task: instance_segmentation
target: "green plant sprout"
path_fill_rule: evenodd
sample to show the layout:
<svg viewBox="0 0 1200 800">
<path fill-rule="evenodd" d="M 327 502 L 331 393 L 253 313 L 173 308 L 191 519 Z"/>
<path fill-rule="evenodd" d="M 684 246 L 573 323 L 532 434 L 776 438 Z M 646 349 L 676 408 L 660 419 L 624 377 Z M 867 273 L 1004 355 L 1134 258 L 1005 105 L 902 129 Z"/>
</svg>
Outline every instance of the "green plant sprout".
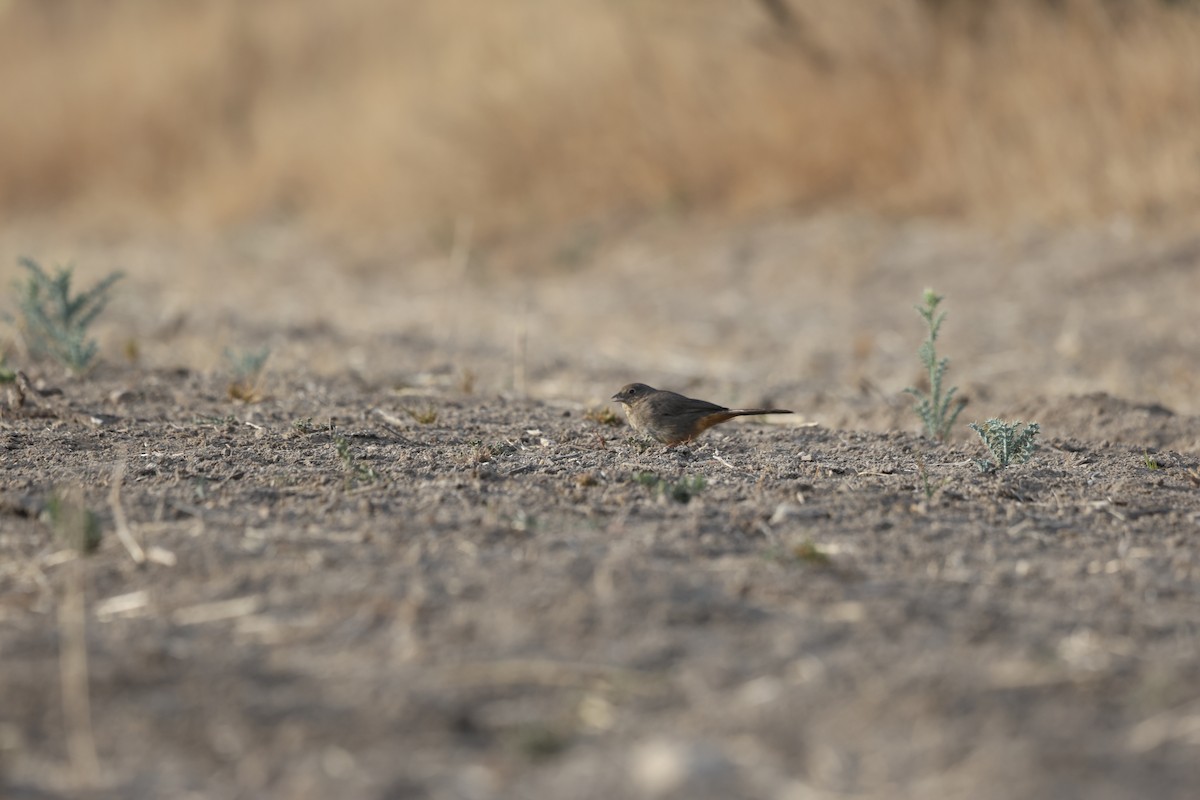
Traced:
<svg viewBox="0 0 1200 800">
<path fill-rule="evenodd" d="M 110 274 L 90 289 L 74 296 L 70 293 L 73 268 L 60 267 L 52 278 L 33 259 L 21 258 L 18 263 L 29 271 L 29 278 L 23 283 L 17 282 L 18 298 L 17 302 L 22 318 L 19 326 L 31 356 L 39 358 L 48 356 L 78 375 L 89 367 L 98 349 L 97 343 L 87 335 L 88 329 L 108 304 L 110 287 L 123 276 L 118 271 Z"/>
<path fill-rule="evenodd" d="M 83 554 L 91 553 L 99 547 L 102 537 L 98 515 L 82 503 L 81 492 L 56 490 L 51 494 L 41 515 L 42 520 L 52 529 L 56 538 L 63 544 Z"/>
<path fill-rule="evenodd" d="M 917 454 L 916 459 L 918 474 L 921 483 L 921 487 L 926 501 L 932 501 L 935 494 L 939 490 L 949 482 L 949 478 L 944 478 L 939 482 L 935 484 L 931 478 L 924 458 L 921 454 Z"/>
<path fill-rule="evenodd" d="M 347 488 L 359 483 L 372 483 L 379 478 L 378 473 L 371 467 L 360 462 L 351 450 L 350 442 L 343 436 L 335 435 L 333 440 L 339 459 L 342 463 L 345 481 Z"/>
<path fill-rule="evenodd" d="M 438 411 L 431 405 L 421 409 L 417 409 L 406 407 L 403 409 L 413 420 L 422 425 L 429 425 L 435 423 L 438 418 Z"/>
<path fill-rule="evenodd" d="M 233 377 L 227 389 L 228 396 L 232 399 L 250 403 L 259 402 L 262 398 L 262 384 L 263 370 L 271 352 L 269 347 L 265 346 L 259 349 L 235 350 L 228 348 L 224 349 L 224 358 L 231 370 Z"/>
<path fill-rule="evenodd" d="M 672 482 L 650 471 L 641 471 L 633 474 L 633 480 L 638 483 L 649 488 L 657 494 L 669 497 L 673 500 L 682 504 L 688 503 L 692 498 L 700 493 L 707 486 L 703 475 L 687 476 L 682 476 L 678 481 Z"/>
<path fill-rule="evenodd" d="M 951 387 L 943 393 L 943 378 L 949 362 L 948 358 L 938 358 L 935 344 L 942 324 L 945 318 L 945 312 L 937 313 L 937 309 L 943 298 L 930 289 L 926 289 L 923 296 L 924 305 L 914 306 L 925 321 L 928 329 L 928 336 L 918 351 L 919 358 L 928 371 L 929 389 L 928 394 L 910 386 L 905 391 L 917 398 L 913 408 L 922 421 L 926 431 L 931 437 L 944 441 L 966 404 L 964 400 L 953 400 L 958 387 Z"/>
<path fill-rule="evenodd" d="M 8 356 L 9 354 L 7 345 L 0 350 L 0 383 L 9 383 L 15 381 L 16 377 L 16 372 L 8 363 Z"/>
<path fill-rule="evenodd" d="M 990 473 L 1006 468 L 1013 463 L 1020 464 L 1028 461 L 1037 447 L 1035 439 L 1041 429 L 1037 422 L 1030 422 L 1021 430 L 1021 421 L 1009 423 L 993 418 L 988 420 L 981 426 L 972 422 L 968 426 L 978 433 L 991 455 L 991 459 L 987 458 L 975 461 L 981 472 Z"/>
<path fill-rule="evenodd" d="M 831 559 L 828 553 L 822 549 L 812 540 L 808 539 L 792 547 L 791 552 L 793 556 L 796 560 L 801 561 L 820 566 L 829 566 L 831 563 Z"/>
</svg>

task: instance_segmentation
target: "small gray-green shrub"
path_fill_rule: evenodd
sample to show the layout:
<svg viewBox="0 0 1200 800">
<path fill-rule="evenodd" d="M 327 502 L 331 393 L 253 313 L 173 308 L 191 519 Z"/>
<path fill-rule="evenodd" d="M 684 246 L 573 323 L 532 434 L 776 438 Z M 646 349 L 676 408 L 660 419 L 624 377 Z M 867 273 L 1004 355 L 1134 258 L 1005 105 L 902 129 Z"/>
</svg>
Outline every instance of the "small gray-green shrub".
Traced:
<svg viewBox="0 0 1200 800">
<path fill-rule="evenodd" d="M 360 462 L 351 449 L 350 441 L 343 436 L 335 435 L 333 439 L 338 457 L 342 464 L 346 487 L 350 488 L 355 485 L 365 483 L 372 483 L 379 478 L 378 473 L 370 466 Z"/>
<path fill-rule="evenodd" d="M 993 418 L 987 420 L 982 426 L 971 422 L 969 426 L 978 433 L 992 457 L 975 461 L 981 472 L 993 472 L 1006 468 L 1011 464 L 1020 464 L 1028 461 L 1037 447 L 1035 439 L 1041 429 L 1037 422 L 1030 422 L 1021 430 L 1021 421 L 1009 423 Z"/>
<path fill-rule="evenodd" d="M 51 494 L 41 515 L 42 520 L 49 526 L 60 543 L 81 553 L 91 553 L 98 548 L 102 537 L 98 515 L 84 505 L 80 491 L 56 490 Z"/>
<path fill-rule="evenodd" d="M 679 480 L 672 482 L 651 471 L 641 471 L 633 474 L 633 480 L 638 483 L 649 488 L 657 494 L 668 497 L 677 502 L 684 504 L 688 503 L 692 498 L 702 492 L 706 485 L 705 477 L 701 475 L 689 476 L 682 476 Z"/>
<path fill-rule="evenodd" d="M 30 272 L 27 280 L 16 284 L 18 295 L 17 303 L 21 316 L 19 326 L 30 355 L 36 358 L 49 357 L 76 373 L 81 373 L 89 367 L 98 349 L 97 343 L 88 337 L 88 329 L 107 305 L 111 286 L 122 277 L 121 273 L 112 273 L 88 290 L 76 295 L 71 294 L 72 268 L 60 267 L 52 278 L 33 259 L 21 258 L 18 262 Z"/>
<path fill-rule="evenodd" d="M 230 399 L 251 403 L 255 403 L 263 400 L 262 387 L 263 370 L 271 352 L 268 346 L 257 349 L 237 350 L 225 348 L 224 357 L 232 373 L 232 379 L 226 391 Z"/>
<path fill-rule="evenodd" d="M 958 387 L 951 387 L 943 393 L 943 378 L 949 362 L 948 358 L 937 358 L 936 341 L 946 313 L 937 313 L 937 309 L 943 298 L 930 289 L 926 289 L 923 296 L 924 305 L 914 306 L 925 322 L 928 334 L 918 351 L 919 358 L 928 371 L 929 389 L 927 393 L 911 386 L 904 391 L 916 397 L 914 409 L 924 425 L 926 431 L 931 437 L 941 440 L 946 438 L 966 403 L 962 400 L 953 401 Z"/>
</svg>

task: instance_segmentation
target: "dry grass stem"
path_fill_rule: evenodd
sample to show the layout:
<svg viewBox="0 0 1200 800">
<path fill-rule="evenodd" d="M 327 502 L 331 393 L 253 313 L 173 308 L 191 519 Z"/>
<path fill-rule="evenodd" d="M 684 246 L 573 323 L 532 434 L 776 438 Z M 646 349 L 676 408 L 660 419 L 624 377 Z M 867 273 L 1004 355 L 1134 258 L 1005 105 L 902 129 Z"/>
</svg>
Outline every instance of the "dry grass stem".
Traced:
<svg viewBox="0 0 1200 800">
<path fill-rule="evenodd" d="M 122 460 L 116 463 L 113 471 L 109 501 L 113 516 L 117 535 L 134 562 L 139 565 L 144 564 L 147 559 L 146 553 L 134 536 L 128 524 L 120 498 L 120 491 L 126 466 L 126 461 Z"/>
<path fill-rule="evenodd" d="M 101 776 L 92 725 L 90 701 L 88 654 L 86 639 L 86 619 L 84 578 L 86 566 L 83 558 L 79 558 L 69 565 L 67 590 L 59 608 L 59 625 L 61 634 L 60 673 L 64 720 L 66 728 L 67 747 L 73 776 L 78 786 L 87 787 L 97 785 Z"/>
</svg>

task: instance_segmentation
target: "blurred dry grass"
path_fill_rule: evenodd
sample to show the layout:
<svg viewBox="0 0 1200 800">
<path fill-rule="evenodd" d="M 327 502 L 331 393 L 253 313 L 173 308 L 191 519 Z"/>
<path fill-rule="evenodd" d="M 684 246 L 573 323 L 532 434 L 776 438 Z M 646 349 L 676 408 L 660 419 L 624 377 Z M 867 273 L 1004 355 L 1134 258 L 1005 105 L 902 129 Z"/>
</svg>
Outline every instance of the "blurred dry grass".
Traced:
<svg viewBox="0 0 1200 800">
<path fill-rule="evenodd" d="M 599 219 L 698 211 L 730 215 L 788 205 L 831 203 L 901 214 L 938 213 L 978 219 L 1060 221 L 1123 213 L 1153 215 L 1196 212 L 1200 196 L 1200 9 L 1191 2 L 1072 0 L 857 0 L 853 2 L 721 0 L 408 0 L 285 0 L 168 3 L 16 0 L 0 6 L 0 212 L 124 228 L 176 223 L 203 228 L 293 217 L 321 229 L 446 237 L 465 220 L 481 235 L 513 234 Z M 791 26 L 768 12 L 790 9 Z"/>
</svg>

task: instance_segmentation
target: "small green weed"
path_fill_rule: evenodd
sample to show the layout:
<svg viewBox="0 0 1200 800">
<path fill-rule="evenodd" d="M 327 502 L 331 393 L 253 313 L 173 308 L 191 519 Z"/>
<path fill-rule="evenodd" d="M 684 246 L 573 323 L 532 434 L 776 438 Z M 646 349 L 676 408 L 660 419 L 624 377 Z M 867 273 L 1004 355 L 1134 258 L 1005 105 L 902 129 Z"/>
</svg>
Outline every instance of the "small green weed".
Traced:
<svg viewBox="0 0 1200 800">
<path fill-rule="evenodd" d="M 102 540 L 99 519 L 96 513 L 85 507 L 78 491 L 64 491 L 56 490 L 50 497 L 42 514 L 42 519 L 51 529 L 58 540 L 63 544 L 83 554 L 91 553 L 97 549 Z"/>
<path fill-rule="evenodd" d="M 1143 463 L 1148 470 L 1155 471 L 1162 469 L 1160 462 L 1155 458 L 1149 454 L 1148 450 L 1144 450 L 1143 457 Z"/>
<path fill-rule="evenodd" d="M 435 423 L 438 418 L 438 412 L 431 404 L 423 409 L 417 409 L 405 407 L 404 410 L 413 420 L 422 425 L 429 425 Z"/>
<path fill-rule="evenodd" d="M 1006 468 L 1013 463 L 1020 464 L 1028 461 L 1037 447 L 1035 439 L 1041 429 L 1037 422 L 1030 422 L 1021 430 L 1021 421 L 1009 423 L 993 418 L 987 420 L 982 426 L 970 422 L 969 427 L 978 433 L 992 457 L 975 461 L 981 472 L 990 473 Z"/>
<path fill-rule="evenodd" d="M 88 329 L 107 305 L 111 286 L 122 277 L 121 273 L 112 273 L 88 290 L 73 296 L 71 290 L 73 268 L 60 267 L 52 278 L 32 259 L 22 258 L 18 261 L 29 273 L 28 280 L 15 286 L 18 292 L 17 306 L 21 314 L 19 326 L 30 355 L 36 358 L 49 357 L 77 374 L 84 372 L 91 364 L 98 349 L 97 343 L 88 337 Z"/>
<path fill-rule="evenodd" d="M 473 394 L 475 388 L 476 376 L 472 370 L 465 368 L 461 370 L 459 378 L 459 390 L 464 394 L 468 395 Z"/>
<path fill-rule="evenodd" d="M 814 542 L 809 539 L 792 547 L 791 550 L 792 554 L 797 560 L 819 566 L 828 566 L 831 562 L 830 556 L 824 551 Z"/>
<path fill-rule="evenodd" d="M 772 561 L 786 565 L 807 564 L 816 567 L 833 567 L 832 557 L 809 538 L 799 543 L 788 546 L 776 545 L 764 551 L 763 556 Z"/>
<path fill-rule="evenodd" d="M 931 480 L 925 460 L 921 454 L 917 454 L 916 459 L 921 488 L 925 497 L 926 501 L 931 501 L 938 490 L 940 490 L 950 479 L 946 478 L 936 484 Z"/>
<path fill-rule="evenodd" d="M 705 478 L 701 475 L 681 477 L 678 481 L 672 482 L 665 479 L 653 472 L 642 471 L 633 474 L 633 480 L 638 483 L 649 488 L 657 494 L 669 497 L 674 501 L 685 504 L 702 491 L 706 485 Z"/>
<path fill-rule="evenodd" d="M 347 485 L 362 483 L 371 483 L 377 480 L 379 476 L 373 468 L 358 461 L 351 449 L 350 443 L 344 436 L 334 435 L 334 442 L 338 456 L 342 463 Z"/>
<path fill-rule="evenodd" d="M 929 391 L 925 392 L 911 386 L 904 391 L 917 398 L 913 408 L 923 422 L 926 431 L 930 436 L 939 440 L 945 440 L 966 403 L 962 400 L 953 401 L 958 387 L 951 387 L 943 393 L 943 378 L 949 363 L 949 358 L 937 358 L 936 341 L 946 313 L 938 313 L 937 309 L 943 298 L 929 288 L 923 294 L 924 305 L 914 306 L 925 322 L 929 333 L 918 351 L 919 358 L 928 371 Z"/>
<path fill-rule="evenodd" d="M 583 415 L 585 419 L 606 426 L 617 426 L 621 424 L 620 418 L 611 408 L 605 407 L 589 408 Z"/>
<path fill-rule="evenodd" d="M 569 739 L 561 733 L 542 723 L 531 723 L 520 726 L 513 734 L 515 746 L 518 752 L 526 758 L 532 761 L 545 761 L 560 754 L 569 747 Z"/>
<path fill-rule="evenodd" d="M 126 339 L 122 346 L 122 353 L 129 364 L 137 364 L 141 357 L 140 347 L 137 340 L 131 337 Z"/>
<path fill-rule="evenodd" d="M 532 532 L 538 527 L 538 518 L 524 510 L 519 510 L 507 518 L 507 523 L 511 531 L 516 532 Z"/>
<path fill-rule="evenodd" d="M 0 349 L 0 383 L 9 383 L 15 381 L 17 372 L 8 365 L 8 357 L 9 353 L 6 345 L 3 349 Z"/>
<path fill-rule="evenodd" d="M 635 482 L 651 488 L 657 488 L 665 483 L 657 474 L 649 471 L 641 471 L 633 473 L 632 477 Z"/>
<path fill-rule="evenodd" d="M 502 456 L 517 452 L 517 448 L 514 444 L 501 440 L 485 443 L 479 439 L 466 441 L 467 449 L 459 459 L 460 463 L 471 465 L 479 465 L 493 461 Z"/>
<path fill-rule="evenodd" d="M 249 403 L 262 401 L 262 380 L 264 367 L 270 355 L 270 348 L 265 346 L 256 350 L 234 350 L 227 347 L 224 351 L 224 358 L 232 374 L 232 378 L 227 390 L 229 398 Z"/>
<path fill-rule="evenodd" d="M 649 437 L 640 435 L 632 435 L 627 438 L 627 443 L 634 448 L 640 453 L 644 453 L 649 450 L 655 447 L 659 442 Z"/>
</svg>

